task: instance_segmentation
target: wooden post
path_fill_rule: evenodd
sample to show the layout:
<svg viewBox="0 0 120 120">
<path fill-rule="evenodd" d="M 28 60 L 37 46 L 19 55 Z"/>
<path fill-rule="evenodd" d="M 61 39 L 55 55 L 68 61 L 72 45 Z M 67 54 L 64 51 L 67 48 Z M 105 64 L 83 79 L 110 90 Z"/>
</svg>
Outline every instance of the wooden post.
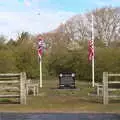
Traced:
<svg viewBox="0 0 120 120">
<path fill-rule="evenodd" d="M 23 71 L 20 75 L 20 103 L 22 104 L 26 104 L 26 73 L 24 72 Z"/>
<path fill-rule="evenodd" d="M 100 91 L 99 93 L 100 89 L 100 85 L 97 83 L 96 82 L 97 92 L 97 96 L 101 95 L 100 94 Z"/>
<path fill-rule="evenodd" d="M 103 104 L 106 104 L 104 105 L 108 104 L 108 72 L 103 72 Z"/>
<path fill-rule="evenodd" d="M 28 88 L 28 85 L 26 85 L 26 94 L 29 95 L 29 88 Z M 28 84 L 28 83 L 27 83 Z"/>
<path fill-rule="evenodd" d="M 36 86 L 37 92 L 37 96 L 39 92 L 38 85 Z"/>
</svg>

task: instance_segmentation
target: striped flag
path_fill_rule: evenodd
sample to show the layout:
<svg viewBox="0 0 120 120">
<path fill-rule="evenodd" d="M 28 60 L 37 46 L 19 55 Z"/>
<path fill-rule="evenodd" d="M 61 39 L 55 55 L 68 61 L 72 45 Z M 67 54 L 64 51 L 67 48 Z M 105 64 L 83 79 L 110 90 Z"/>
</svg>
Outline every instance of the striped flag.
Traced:
<svg viewBox="0 0 120 120">
<path fill-rule="evenodd" d="M 91 61 L 92 61 L 92 57 L 94 56 L 94 47 L 93 42 L 94 41 L 90 40 L 88 42 L 88 60 Z"/>
<path fill-rule="evenodd" d="M 38 40 L 38 55 L 41 59 L 43 53 L 44 47 L 45 49 L 45 44 L 43 38 L 39 37 Z"/>
</svg>

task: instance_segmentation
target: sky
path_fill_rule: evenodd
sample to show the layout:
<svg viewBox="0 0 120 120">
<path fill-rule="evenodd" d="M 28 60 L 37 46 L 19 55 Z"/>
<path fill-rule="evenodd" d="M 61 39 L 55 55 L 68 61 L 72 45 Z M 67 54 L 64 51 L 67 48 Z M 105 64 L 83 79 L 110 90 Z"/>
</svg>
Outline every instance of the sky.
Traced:
<svg viewBox="0 0 120 120">
<path fill-rule="evenodd" d="M 91 11 L 97 8 L 100 8 L 106 6 L 120 7 L 120 0 L 0 0 L 0 35 L 5 35 L 8 39 L 12 38 L 15 39 L 19 33 L 23 32 L 22 31 L 31 33 L 32 34 L 36 34 L 48 32 L 55 29 L 56 28 L 62 23 L 63 23 L 67 20 L 73 16 L 77 14 L 80 14 Z"/>
</svg>

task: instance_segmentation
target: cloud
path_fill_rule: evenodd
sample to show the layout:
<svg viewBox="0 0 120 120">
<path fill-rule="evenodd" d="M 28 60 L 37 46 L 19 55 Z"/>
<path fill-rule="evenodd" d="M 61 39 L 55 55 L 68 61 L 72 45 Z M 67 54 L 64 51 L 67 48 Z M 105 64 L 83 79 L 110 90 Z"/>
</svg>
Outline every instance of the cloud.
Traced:
<svg viewBox="0 0 120 120">
<path fill-rule="evenodd" d="M 24 4 L 28 7 L 30 7 L 32 3 L 30 0 L 24 0 Z"/>
<path fill-rule="evenodd" d="M 11 0 L 0 0 L 0 34 L 3 34 L 7 36 L 15 38 L 16 34 L 19 32 L 23 31 L 27 31 L 34 34 L 35 33 L 39 33 L 46 32 L 50 31 L 54 29 L 61 23 L 67 20 L 75 14 L 74 12 L 70 12 L 70 11 L 74 11 L 78 14 L 81 10 L 82 8 L 84 12 L 85 11 L 84 9 L 87 9 L 91 10 L 95 8 L 96 7 L 100 7 L 108 5 L 120 5 L 120 0 L 95 0 L 87 1 L 75 0 L 78 2 L 67 0 L 63 0 L 59 1 L 55 0 L 12 0 L 12 3 Z"/>
<path fill-rule="evenodd" d="M 52 9 L 54 8 L 50 8 L 50 5 L 47 9 L 41 8 L 42 4 L 40 7 L 41 2 L 49 1 L 47 0 L 13 0 L 12 2 L 9 0 L 0 0 L 0 34 L 2 34 L 7 36 L 10 38 L 15 38 L 18 33 L 22 31 L 26 31 L 32 33 L 32 34 L 37 33 L 41 33 L 50 31 L 54 29 L 61 23 L 65 21 L 71 17 L 71 16 L 75 14 L 76 13 L 61 11 L 62 10 L 58 11 Z M 46 8 L 46 5 L 45 7 Z"/>
<path fill-rule="evenodd" d="M 105 6 L 106 4 L 106 2 L 101 0 L 98 0 L 94 3 L 98 6 Z"/>
<path fill-rule="evenodd" d="M 54 29 L 60 24 L 61 24 L 61 22 L 65 21 L 70 18 L 70 17 L 74 15 L 74 13 L 70 12 L 63 12 L 65 11 L 61 12 L 62 11 L 58 12 L 51 12 L 41 11 L 41 13 L 40 14 L 36 14 L 36 12 L 0 12 L 0 34 L 3 34 L 9 37 L 10 38 L 15 38 L 17 34 L 18 33 L 24 31 L 25 31 L 29 32 L 33 34 L 46 32 L 50 31 Z"/>
<path fill-rule="evenodd" d="M 96 7 L 109 6 L 120 6 L 120 0 L 93 0 L 93 2 L 98 6 Z"/>
</svg>

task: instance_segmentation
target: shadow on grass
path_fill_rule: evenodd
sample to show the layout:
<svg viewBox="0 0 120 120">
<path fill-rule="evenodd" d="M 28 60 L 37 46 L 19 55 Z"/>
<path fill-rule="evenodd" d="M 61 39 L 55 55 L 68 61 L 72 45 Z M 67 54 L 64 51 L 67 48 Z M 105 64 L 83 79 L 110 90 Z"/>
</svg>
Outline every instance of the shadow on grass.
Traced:
<svg viewBox="0 0 120 120">
<path fill-rule="evenodd" d="M 109 103 L 119 103 L 120 101 L 120 99 L 113 99 L 109 100 Z"/>
<path fill-rule="evenodd" d="M 17 101 L 13 100 L 4 98 L 5 99 L 0 99 L 0 104 L 20 104 L 20 101 L 15 100 Z"/>
<path fill-rule="evenodd" d="M 55 87 L 57 88 L 53 87 L 55 88 L 51 88 L 49 89 L 56 90 L 80 90 L 80 88 L 75 88 L 77 87 L 74 88 L 70 87 L 66 87 L 60 88 L 62 87 Z"/>
<path fill-rule="evenodd" d="M 15 102 L 12 101 L 8 102 L 0 102 L 0 104 L 20 104 L 20 102 Z"/>
</svg>

